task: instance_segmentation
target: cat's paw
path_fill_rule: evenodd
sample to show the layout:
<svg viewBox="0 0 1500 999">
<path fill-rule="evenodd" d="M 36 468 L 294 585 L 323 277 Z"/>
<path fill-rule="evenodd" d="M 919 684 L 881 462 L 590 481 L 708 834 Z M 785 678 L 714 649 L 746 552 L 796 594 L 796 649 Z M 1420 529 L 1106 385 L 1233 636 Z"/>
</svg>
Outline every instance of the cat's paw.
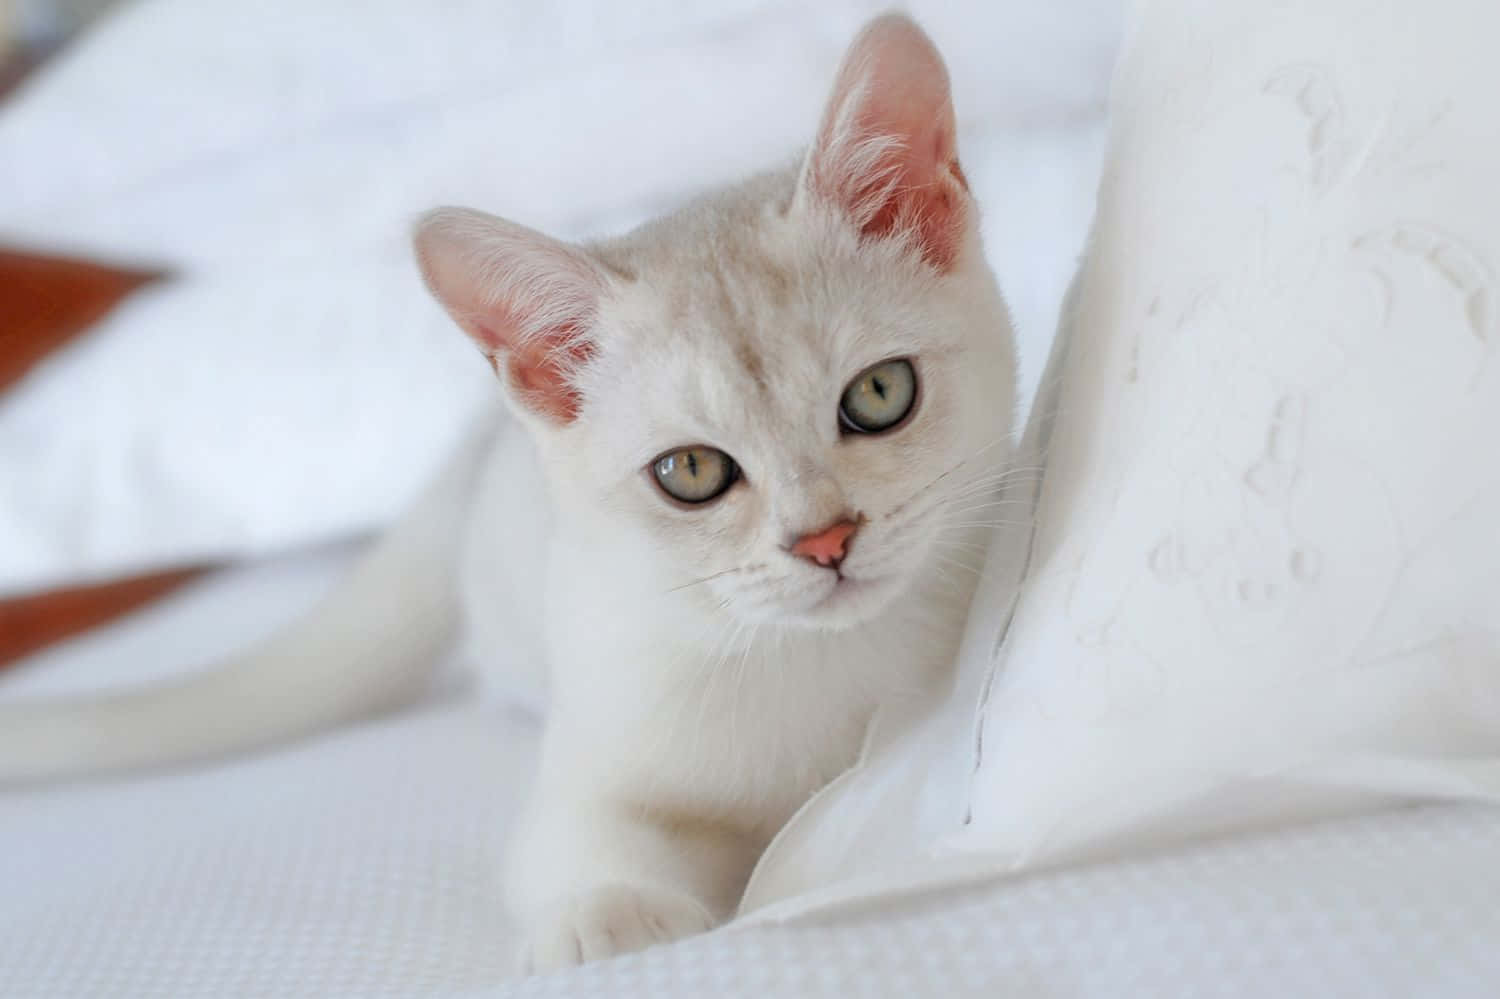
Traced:
<svg viewBox="0 0 1500 999">
<path fill-rule="evenodd" d="M 634 951 L 711 929 L 714 921 L 705 906 L 681 893 L 622 885 L 608 885 L 562 900 L 535 915 L 530 922 L 520 957 L 521 971 L 526 974 L 547 972 Z"/>
</svg>

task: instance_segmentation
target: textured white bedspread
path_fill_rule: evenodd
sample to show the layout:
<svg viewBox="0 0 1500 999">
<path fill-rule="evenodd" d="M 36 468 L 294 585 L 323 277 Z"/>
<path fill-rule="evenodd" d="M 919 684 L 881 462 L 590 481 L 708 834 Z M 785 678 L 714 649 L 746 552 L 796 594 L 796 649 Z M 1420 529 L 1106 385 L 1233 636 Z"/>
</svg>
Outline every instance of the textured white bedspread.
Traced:
<svg viewBox="0 0 1500 999">
<path fill-rule="evenodd" d="M 1130 996 L 1491 996 L 1500 971 L 1500 815 L 1477 807 L 1411 811 L 1184 850 L 1170 855 L 977 887 L 782 925 L 736 928 L 561 976 L 508 983 L 514 943 L 499 904 L 496 857 L 527 781 L 535 737 L 532 721 L 469 703 L 455 692 L 404 714 L 261 757 L 183 774 L 101 785 L 0 793 L 0 997 L 261 997 L 841 995 Z M 37 658 L 0 686 L 3 700 L 174 673 L 268 629 L 314 597 L 347 561 L 347 550 L 333 550 L 233 571 L 110 629 Z"/>
</svg>

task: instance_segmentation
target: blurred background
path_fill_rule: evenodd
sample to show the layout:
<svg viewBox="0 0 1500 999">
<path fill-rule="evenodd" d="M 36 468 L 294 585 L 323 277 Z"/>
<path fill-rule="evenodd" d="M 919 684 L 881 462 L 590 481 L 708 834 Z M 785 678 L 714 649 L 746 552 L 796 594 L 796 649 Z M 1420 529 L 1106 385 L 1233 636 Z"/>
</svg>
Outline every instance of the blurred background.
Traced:
<svg viewBox="0 0 1500 999">
<path fill-rule="evenodd" d="M 719 0 L 684 5 L 673 0 L 263 0 L 0 0 L 0 665 L 77 659 L 59 640 L 171 592 L 208 568 L 276 565 L 349 544 L 391 519 L 492 395 L 489 371 L 420 288 L 406 237 L 416 213 L 443 202 L 473 205 L 571 240 L 621 231 L 708 188 L 793 158 L 808 138 L 845 44 L 887 0 Z M 1104 103 L 1119 30 L 1120 0 L 1065 0 L 1044 4 L 934 1 L 908 4 L 950 61 L 966 168 L 983 207 L 986 245 L 1018 324 L 1026 392 L 1035 381 L 1090 215 L 1104 132 Z M 0 694 L 22 694 L 89 682 L 87 672 L 10 668 Z M 178 629 L 150 646 L 184 662 L 209 650 Z M 221 643 L 234 628 L 208 616 L 200 628 Z M 117 679 L 122 652 L 112 650 L 98 670 Z M 267 589 L 296 592 L 290 577 L 270 572 Z M 329 556 L 321 580 L 343 563 Z"/>
</svg>

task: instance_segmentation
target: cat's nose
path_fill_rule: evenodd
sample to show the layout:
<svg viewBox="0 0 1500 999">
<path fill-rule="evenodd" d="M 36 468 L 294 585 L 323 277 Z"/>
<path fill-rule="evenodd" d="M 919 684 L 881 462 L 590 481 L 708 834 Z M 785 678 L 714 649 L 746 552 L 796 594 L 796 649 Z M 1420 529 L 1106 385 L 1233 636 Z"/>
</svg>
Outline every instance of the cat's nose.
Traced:
<svg viewBox="0 0 1500 999">
<path fill-rule="evenodd" d="M 845 556 L 848 543 L 859 527 L 856 521 L 845 519 L 799 538 L 790 548 L 792 554 L 805 558 L 821 566 L 837 568 Z"/>
</svg>

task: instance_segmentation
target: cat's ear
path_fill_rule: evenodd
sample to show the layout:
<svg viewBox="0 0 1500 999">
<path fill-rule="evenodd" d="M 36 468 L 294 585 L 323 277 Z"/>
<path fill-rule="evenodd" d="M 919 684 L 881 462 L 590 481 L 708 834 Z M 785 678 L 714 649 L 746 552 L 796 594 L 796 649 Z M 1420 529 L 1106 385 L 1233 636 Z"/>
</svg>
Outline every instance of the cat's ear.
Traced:
<svg viewBox="0 0 1500 999">
<path fill-rule="evenodd" d="M 506 220 L 468 209 L 443 208 L 427 213 L 415 228 L 414 243 L 421 271 L 431 292 L 489 359 L 518 403 L 556 425 L 569 423 L 578 416 L 581 400 L 574 381 L 579 368 L 594 352 L 593 327 L 605 282 L 601 270 L 583 251 Z"/>
<path fill-rule="evenodd" d="M 956 155 L 956 127 L 948 75 L 940 54 L 923 31 L 905 15 L 887 14 L 869 23 L 851 45 L 838 74 L 814 144 L 803 167 L 799 197 L 819 199 L 841 211 L 864 236 L 875 238 L 900 236 L 911 239 L 927 261 L 942 271 L 951 269 L 960 250 L 971 210 L 967 185 Z"/>
</svg>

